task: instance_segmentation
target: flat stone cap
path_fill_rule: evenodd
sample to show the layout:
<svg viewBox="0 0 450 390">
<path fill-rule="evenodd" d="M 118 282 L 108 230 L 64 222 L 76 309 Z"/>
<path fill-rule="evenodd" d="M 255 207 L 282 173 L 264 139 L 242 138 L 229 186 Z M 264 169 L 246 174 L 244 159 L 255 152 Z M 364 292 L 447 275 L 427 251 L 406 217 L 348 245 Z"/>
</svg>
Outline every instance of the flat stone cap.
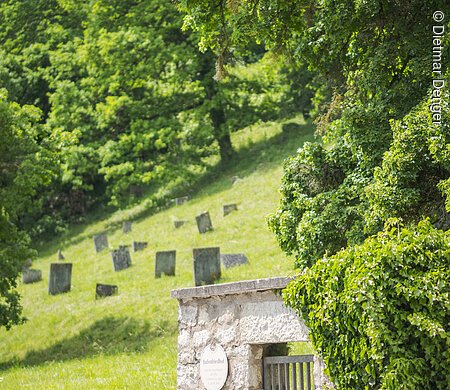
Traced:
<svg viewBox="0 0 450 390">
<path fill-rule="evenodd" d="M 179 300 L 193 298 L 202 298 L 220 295 L 229 295 L 250 292 L 272 290 L 284 289 L 290 281 L 293 280 L 293 277 L 274 277 L 272 278 L 250 280 L 203 286 L 188 288 L 184 288 L 171 291 L 171 297 Z"/>
</svg>

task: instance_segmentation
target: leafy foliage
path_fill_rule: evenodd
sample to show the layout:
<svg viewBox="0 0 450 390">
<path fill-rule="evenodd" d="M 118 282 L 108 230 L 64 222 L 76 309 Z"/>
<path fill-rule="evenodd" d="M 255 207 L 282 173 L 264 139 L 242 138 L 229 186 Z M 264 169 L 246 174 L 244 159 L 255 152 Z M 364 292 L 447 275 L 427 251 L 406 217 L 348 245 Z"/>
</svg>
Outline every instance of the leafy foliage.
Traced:
<svg viewBox="0 0 450 390">
<path fill-rule="evenodd" d="M 385 230 L 362 244 L 345 249 L 330 257 L 325 256 L 288 286 L 284 293 L 285 301 L 303 315 L 310 329 L 314 345 L 324 357 L 334 382 L 339 388 L 354 389 L 447 389 L 450 378 L 449 355 L 450 325 L 450 273 L 449 269 L 450 247 L 449 235 L 434 228 L 428 220 L 422 221 L 413 229 L 402 228 L 398 221 L 390 220 Z"/>
</svg>

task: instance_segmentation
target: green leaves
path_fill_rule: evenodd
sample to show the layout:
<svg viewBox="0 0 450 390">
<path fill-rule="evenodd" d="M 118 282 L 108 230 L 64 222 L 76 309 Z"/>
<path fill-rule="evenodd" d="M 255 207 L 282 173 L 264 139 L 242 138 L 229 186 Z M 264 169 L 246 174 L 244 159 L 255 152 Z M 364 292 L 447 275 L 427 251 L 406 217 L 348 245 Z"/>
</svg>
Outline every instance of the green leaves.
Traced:
<svg viewBox="0 0 450 390">
<path fill-rule="evenodd" d="M 324 357 L 334 382 L 340 388 L 396 389 L 401 388 L 447 389 L 450 369 L 447 354 L 450 342 L 450 236 L 433 228 L 429 221 L 421 221 L 415 229 L 392 227 L 367 240 L 363 244 L 340 251 L 336 255 L 322 259 L 289 285 L 284 294 L 285 302 L 301 312 L 312 332 L 314 344 Z"/>
</svg>

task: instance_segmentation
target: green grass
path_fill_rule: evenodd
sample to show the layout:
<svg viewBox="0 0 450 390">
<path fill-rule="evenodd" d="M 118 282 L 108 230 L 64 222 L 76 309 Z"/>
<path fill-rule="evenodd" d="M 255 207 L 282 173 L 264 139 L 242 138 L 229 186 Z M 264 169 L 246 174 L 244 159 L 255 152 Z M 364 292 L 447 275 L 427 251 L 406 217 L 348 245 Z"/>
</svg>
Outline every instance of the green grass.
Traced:
<svg viewBox="0 0 450 390">
<path fill-rule="evenodd" d="M 123 234 L 120 228 L 108 230 L 109 246 L 116 247 L 120 244 L 130 244 L 132 240 L 149 242 L 148 249 L 132 254 L 132 267 L 117 273 L 113 272 L 111 256 L 107 251 L 95 255 L 92 235 L 108 229 L 115 221 L 125 219 L 136 211 L 130 210 L 122 211 L 89 225 L 75 227 L 64 238 L 49 244 L 32 266 L 43 271 L 43 281 L 35 284 L 18 286 L 23 298 L 24 313 L 29 321 L 8 331 L 0 330 L 0 389 L 98 389 L 125 388 L 174 389 L 176 385 L 177 325 L 177 300 L 170 298 L 170 290 L 193 285 L 192 264 L 192 248 L 207 246 L 220 246 L 222 253 L 245 253 L 250 261 L 249 265 L 223 270 L 221 282 L 285 275 L 293 273 L 293 260 L 286 258 L 279 248 L 272 233 L 267 230 L 266 215 L 275 210 L 279 199 L 278 190 L 282 173 L 282 161 L 297 150 L 305 140 L 312 140 L 312 125 L 303 123 L 302 130 L 288 136 L 282 133 L 280 124 L 264 124 L 233 134 L 233 142 L 238 153 L 233 163 L 213 170 L 200 184 L 189 202 L 134 221 L 131 234 Z M 47 291 L 50 263 L 57 262 L 56 250 L 62 248 L 67 262 L 73 262 L 72 290 L 68 293 L 50 297 Z M 154 279 L 154 259 L 156 250 L 177 250 L 176 276 Z M 198 234 L 194 216 L 205 210 L 210 212 L 214 231 L 202 235 Z M 95 301 L 95 286 L 97 282 L 119 285 L 119 295 Z M 223 218 L 222 205 L 237 202 L 239 210 Z M 189 222 L 178 230 L 173 227 L 173 219 L 185 219 Z M 231 185 L 231 177 L 237 175 L 243 180 Z"/>
</svg>

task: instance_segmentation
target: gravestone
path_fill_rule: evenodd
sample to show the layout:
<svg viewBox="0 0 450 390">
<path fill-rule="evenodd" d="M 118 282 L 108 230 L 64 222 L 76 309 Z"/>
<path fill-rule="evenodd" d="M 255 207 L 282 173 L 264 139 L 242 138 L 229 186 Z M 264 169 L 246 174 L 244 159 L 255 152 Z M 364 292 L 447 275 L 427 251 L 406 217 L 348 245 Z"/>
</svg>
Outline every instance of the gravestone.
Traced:
<svg viewBox="0 0 450 390">
<path fill-rule="evenodd" d="M 22 283 L 24 284 L 28 284 L 37 282 L 42 280 L 42 272 L 43 271 L 35 269 L 27 268 L 22 271 Z"/>
<path fill-rule="evenodd" d="M 97 299 L 110 296 L 115 295 L 118 293 L 118 286 L 116 285 L 101 284 L 97 283 L 96 288 L 96 299 Z"/>
<path fill-rule="evenodd" d="M 213 228 L 210 217 L 209 212 L 206 211 L 196 216 L 196 220 L 199 232 L 200 234 L 205 233 L 208 231 L 213 230 Z"/>
<path fill-rule="evenodd" d="M 226 268 L 228 268 L 244 264 L 249 264 L 248 258 L 244 254 L 240 253 L 242 254 L 221 254 L 220 257 L 222 265 Z"/>
<path fill-rule="evenodd" d="M 49 284 L 49 294 L 54 295 L 70 291 L 71 285 L 72 263 L 51 263 L 50 267 Z"/>
<path fill-rule="evenodd" d="M 205 284 L 211 284 L 217 279 L 221 278 L 220 251 L 220 247 L 211 247 L 209 248 L 199 248 L 193 249 L 194 267 L 194 280 L 195 286 L 199 286 Z"/>
<path fill-rule="evenodd" d="M 118 250 L 129 250 L 127 249 L 131 246 L 129 245 L 118 245 Z"/>
<path fill-rule="evenodd" d="M 240 176 L 233 176 L 231 179 L 232 185 L 233 185 L 241 180 L 239 177 Z"/>
<path fill-rule="evenodd" d="M 129 268 L 131 265 L 131 260 L 130 253 L 128 249 L 129 248 L 124 246 L 116 250 L 111 251 L 114 269 L 116 272 Z"/>
<path fill-rule="evenodd" d="M 226 216 L 232 212 L 233 211 L 237 211 L 238 209 L 237 204 L 228 204 L 223 206 L 223 215 Z"/>
<path fill-rule="evenodd" d="M 133 241 L 132 244 L 132 248 L 133 252 L 136 252 L 145 249 L 148 245 L 148 243 L 146 242 L 141 242 Z"/>
<path fill-rule="evenodd" d="M 95 250 L 97 254 L 98 253 L 100 252 L 104 249 L 109 247 L 108 242 L 107 235 L 104 233 L 102 233 L 98 235 L 94 235 L 93 239 L 94 239 Z"/>
<path fill-rule="evenodd" d="M 155 278 L 160 278 L 162 273 L 168 276 L 175 276 L 176 254 L 176 250 L 170 251 L 160 251 L 156 252 L 155 265 Z"/>
<path fill-rule="evenodd" d="M 123 223 L 123 233 L 128 233 L 132 231 L 132 222 L 130 221 L 126 221 L 124 222 Z"/>
<path fill-rule="evenodd" d="M 23 270 L 29 269 L 32 265 L 32 261 L 31 259 L 27 259 L 23 264 L 22 269 Z"/>
<path fill-rule="evenodd" d="M 174 227 L 178 229 L 179 228 L 185 224 L 187 222 L 184 220 L 178 220 L 174 221 Z"/>
<path fill-rule="evenodd" d="M 57 253 L 58 259 L 59 260 L 64 260 L 65 258 L 61 250 L 59 249 Z"/>
<path fill-rule="evenodd" d="M 184 196 L 182 197 L 176 198 L 174 199 L 174 203 L 177 205 L 181 205 L 185 203 L 189 200 L 189 196 Z"/>
</svg>

